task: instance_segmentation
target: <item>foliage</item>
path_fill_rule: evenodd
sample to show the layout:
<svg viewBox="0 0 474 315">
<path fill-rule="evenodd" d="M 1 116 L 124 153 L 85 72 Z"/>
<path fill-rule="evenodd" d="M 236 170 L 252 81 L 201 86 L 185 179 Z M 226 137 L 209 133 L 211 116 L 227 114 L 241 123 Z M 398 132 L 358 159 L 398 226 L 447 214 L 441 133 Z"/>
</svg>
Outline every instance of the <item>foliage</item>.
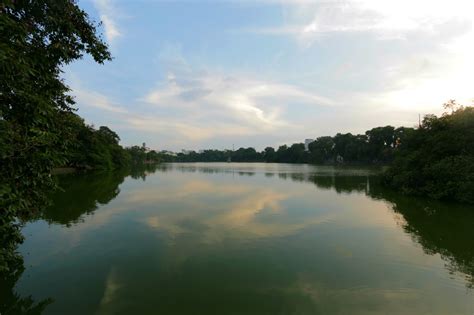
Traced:
<svg viewBox="0 0 474 315">
<path fill-rule="evenodd" d="M 65 151 L 66 160 L 66 164 L 60 166 L 68 166 L 80 169 L 95 169 L 108 170 L 123 167 L 128 165 L 130 161 L 130 157 L 127 151 L 119 145 L 120 138 L 117 134 L 106 126 L 101 126 L 97 131 L 94 127 L 86 125 L 82 119 L 73 113 L 69 113 L 70 122 L 67 127 L 69 131 L 69 136 L 71 140 Z"/>
<path fill-rule="evenodd" d="M 259 153 L 253 148 L 249 147 L 250 148 L 240 148 L 231 154 L 232 161 L 239 162 L 245 162 L 262 161 L 262 155 Z"/>
<path fill-rule="evenodd" d="M 105 44 L 96 34 L 96 28 L 85 13 L 73 1 L 61 0 L 34 0 L 29 1 L 1 1 L 0 6 L 0 195 L 0 232 L 3 249 L 0 253 L 0 274 L 12 273 L 19 259 L 15 251 L 16 245 L 22 240 L 19 219 L 36 213 L 46 202 L 44 191 L 49 190 L 55 186 L 50 176 L 52 168 L 65 162 L 64 151 L 68 144 L 66 125 L 74 102 L 71 96 L 66 93 L 70 90 L 60 78 L 62 66 L 82 57 L 84 53 L 90 54 L 98 64 L 110 59 L 110 55 Z"/>
<path fill-rule="evenodd" d="M 425 116 L 420 128 L 407 134 L 404 141 L 400 146 L 395 160 L 385 177 L 387 184 L 409 194 L 426 195 L 432 198 L 453 200 L 470 203 L 474 203 L 474 107 L 459 107 L 454 109 L 455 104 L 451 101 L 448 108 L 452 109 L 451 113 L 445 113 L 441 118 L 431 115 Z"/>
<path fill-rule="evenodd" d="M 333 149 L 335 145 L 332 137 L 327 136 L 317 138 L 317 140 L 309 144 L 309 150 L 311 154 L 310 156 L 310 160 L 317 164 L 322 164 L 332 160 L 334 155 Z"/>
<path fill-rule="evenodd" d="M 93 213 L 97 209 L 100 204 L 107 204 L 116 197 L 120 192 L 119 186 L 130 172 L 127 168 L 113 171 L 93 171 L 81 173 L 77 173 L 63 174 L 58 176 L 58 184 L 62 190 L 56 190 L 50 195 L 51 201 L 51 205 L 47 207 L 42 211 L 41 218 L 49 223 L 56 223 L 69 226 L 80 221 L 83 214 Z"/>
<path fill-rule="evenodd" d="M 125 149 L 127 155 L 131 165 L 135 167 L 138 165 L 147 164 L 155 164 L 161 162 L 171 162 L 174 158 L 168 154 L 161 152 L 157 152 L 154 150 L 149 150 L 144 146 L 133 146 Z"/>
<path fill-rule="evenodd" d="M 227 150 L 222 151 L 218 150 L 205 150 L 201 152 L 192 151 L 185 153 L 178 153 L 175 161 L 182 162 L 224 162 L 231 158 L 232 152 L 233 151 Z"/>
<path fill-rule="evenodd" d="M 276 153 L 274 148 L 270 147 L 266 147 L 262 153 L 263 157 L 263 160 L 267 162 L 275 162 L 276 160 Z"/>
<path fill-rule="evenodd" d="M 389 126 L 379 127 L 369 130 L 363 135 L 354 135 L 350 133 L 344 134 L 338 133 L 334 137 L 328 136 L 319 137 L 309 145 L 309 150 L 305 150 L 304 143 L 295 143 L 289 146 L 285 145 L 279 146 L 277 150 L 271 147 L 266 147 L 263 152 L 258 152 L 253 148 L 240 148 L 236 151 L 224 150 L 205 150 L 198 152 L 193 151 L 186 153 L 179 153 L 174 161 L 183 162 L 223 162 L 230 159 L 234 162 L 268 162 L 291 163 L 333 164 L 338 163 L 361 164 L 387 164 L 391 162 L 394 153 L 397 147 L 413 129 L 404 127 L 396 128 Z"/>
<path fill-rule="evenodd" d="M 23 297 L 15 292 L 15 287 L 24 270 L 22 263 L 16 270 L 16 272 L 5 277 L 2 277 L 2 281 L 0 283 L 0 296 L 2 297 L 0 300 L 0 314 L 11 315 L 39 315 L 43 313 L 47 306 L 53 302 L 53 300 L 48 298 L 37 302 L 30 296 Z"/>
</svg>

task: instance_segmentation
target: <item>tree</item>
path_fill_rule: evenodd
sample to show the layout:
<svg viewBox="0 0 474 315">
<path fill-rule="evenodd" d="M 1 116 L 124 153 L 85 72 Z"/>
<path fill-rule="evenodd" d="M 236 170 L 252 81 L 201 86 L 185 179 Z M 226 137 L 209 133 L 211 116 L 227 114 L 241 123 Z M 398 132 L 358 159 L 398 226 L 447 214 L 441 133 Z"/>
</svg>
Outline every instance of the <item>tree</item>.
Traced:
<svg viewBox="0 0 474 315">
<path fill-rule="evenodd" d="M 72 1 L 64 0 L 29 0 L 21 1 L 5 0 L 0 5 L 0 201 L 0 220 L 2 248 L 0 255 L 0 272 L 11 272 L 12 263 L 19 259 L 15 252 L 16 245 L 22 239 L 16 219 L 39 211 L 46 201 L 44 191 L 55 186 L 50 174 L 54 166 L 65 162 L 64 150 L 68 143 L 68 124 L 74 101 L 68 93 L 69 89 L 60 77 L 62 66 L 80 58 L 85 54 L 91 55 L 96 62 L 101 63 L 111 59 L 107 46 L 97 34 L 95 24 L 90 21 L 88 15 Z"/>
<path fill-rule="evenodd" d="M 120 140 L 119 136 L 113 131 L 107 127 L 105 126 L 100 126 L 98 132 L 99 136 L 103 139 L 103 141 L 109 144 L 113 144 L 118 145 L 118 144 Z"/>
<path fill-rule="evenodd" d="M 309 144 L 310 158 L 311 163 L 321 164 L 326 163 L 334 160 L 334 142 L 332 137 L 328 136 L 319 137 L 314 141 Z"/>
<path fill-rule="evenodd" d="M 441 117 L 426 115 L 420 128 L 407 132 L 398 149 L 395 160 L 384 178 L 387 184 L 408 194 L 425 195 L 432 198 L 453 200 L 470 203 L 474 203 L 474 107 L 460 107 L 450 113 L 446 113 Z"/>
<path fill-rule="evenodd" d="M 238 162 L 253 162 L 261 160 L 261 156 L 254 148 L 250 147 L 248 148 L 240 148 L 234 152 L 233 152 L 232 156 L 232 160 Z"/>
<path fill-rule="evenodd" d="M 350 133 L 344 134 L 339 133 L 333 138 L 334 144 L 334 151 L 335 157 L 340 156 L 342 157 L 344 161 L 351 162 L 358 161 L 360 157 L 360 153 L 361 139 L 354 135 Z"/>
<path fill-rule="evenodd" d="M 448 114 L 452 114 L 456 109 L 461 107 L 461 108 L 463 107 L 459 104 L 453 99 L 452 99 L 447 102 L 443 104 L 443 108 L 446 110 L 450 110 L 450 113 L 446 112 L 445 115 Z"/>
<path fill-rule="evenodd" d="M 288 162 L 289 158 L 288 157 L 288 146 L 286 145 L 280 145 L 276 153 L 276 162 L 278 162 L 283 163 Z"/>
<path fill-rule="evenodd" d="M 396 146 L 395 128 L 391 126 L 387 126 L 383 127 L 377 127 L 365 132 L 368 139 L 368 147 L 370 158 L 375 162 L 387 162 L 391 160 L 393 148 Z"/>
<path fill-rule="evenodd" d="M 307 152 L 305 151 L 305 147 L 303 143 L 295 143 L 291 145 L 291 146 L 288 150 L 288 162 L 293 163 L 306 163 L 307 161 Z"/>
<path fill-rule="evenodd" d="M 144 162 L 145 162 L 147 155 L 146 150 L 147 149 L 142 146 L 133 146 L 126 149 L 129 155 L 130 155 L 131 161 L 134 164 L 140 164 Z"/>
<path fill-rule="evenodd" d="M 267 162 L 275 162 L 276 158 L 276 153 L 274 148 L 272 147 L 267 147 L 264 149 L 263 156 L 264 160 Z"/>
</svg>

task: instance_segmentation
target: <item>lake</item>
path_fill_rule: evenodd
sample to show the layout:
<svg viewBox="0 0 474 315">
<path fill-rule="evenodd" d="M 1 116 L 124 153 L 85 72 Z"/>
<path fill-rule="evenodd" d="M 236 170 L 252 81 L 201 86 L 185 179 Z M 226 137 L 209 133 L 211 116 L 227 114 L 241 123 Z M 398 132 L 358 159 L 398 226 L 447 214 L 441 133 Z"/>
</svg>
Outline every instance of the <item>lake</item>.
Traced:
<svg viewBox="0 0 474 315">
<path fill-rule="evenodd" d="M 161 165 L 131 172 L 71 174 L 60 176 L 60 183 L 64 190 L 53 195 L 54 204 L 37 221 L 27 223 L 23 230 L 26 239 L 20 250 L 24 257 L 25 270 L 15 285 L 7 303 L 14 303 L 15 298 L 42 304 L 36 312 L 45 314 L 474 314 L 474 207 L 443 203 L 403 196 L 378 184 L 380 169 L 256 163 L 183 163 Z"/>
</svg>

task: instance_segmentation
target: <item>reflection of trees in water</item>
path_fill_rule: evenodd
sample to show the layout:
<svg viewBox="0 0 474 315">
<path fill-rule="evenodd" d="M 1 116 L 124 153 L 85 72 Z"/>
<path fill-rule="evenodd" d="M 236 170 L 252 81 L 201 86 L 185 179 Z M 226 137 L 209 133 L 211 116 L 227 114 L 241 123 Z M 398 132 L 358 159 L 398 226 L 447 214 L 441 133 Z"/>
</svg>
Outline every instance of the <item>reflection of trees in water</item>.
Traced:
<svg viewBox="0 0 474 315">
<path fill-rule="evenodd" d="M 58 177 L 61 190 L 54 193 L 51 197 L 51 206 L 41 212 L 41 218 L 50 223 L 57 223 L 69 226 L 73 223 L 77 223 L 84 214 L 88 214 L 93 212 L 101 205 L 107 204 L 112 200 L 117 197 L 120 192 L 119 185 L 123 182 L 125 177 L 129 175 L 135 179 L 145 179 L 147 175 L 153 173 L 158 168 L 162 171 L 166 171 L 166 166 L 156 165 L 145 165 L 140 167 L 127 170 L 119 170 L 112 172 L 102 172 L 98 173 L 94 172 L 65 174 Z M 14 287 L 24 271 L 24 266 L 23 261 L 20 256 L 18 261 L 12 269 L 5 272 L 0 272 L 0 314 L 4 315 L 23 314 L 27 315 L 41 314 L 50 303 L 54 302 L 50 299 L 35 302 L 31 296 L 23 297 L 16 293 Z"/>
<path fill-rule="evenodd" d="M 170 166 L 166 164 L 145 164 L 141 165 L 137 165 L 127 171 L 129 173 L 124 175 L 130 175 L 131 178 L 136 179 L 142 179 L 144 182 L 148 175 L 155 173 L 158 169 L 161 172 L 166 172 L 170 170 Z"/>
<path fill-rule="evenodd" d="M 171 165 L 167 164 L 167 168 L 171 169 L 185 173 L 190 173 L 188 172 L 194 173 L 198 172 L 199 173 L 210 174 L 229 173 L 236 174 L 242 176 L 252 176 L 256 174 L 256 172 L 239 168 L 233 168 L 232 166 L 228 167 L 220 167 L 200 165 L 199 166 L 193 165 L 188 165 L 184 164 L 182 165 L 178 163 Z"/>
<path fill-rule="evenodd" d="M 404 221 L 402 225 L 405 232 L 409 233 L 416 242 L 422 245 L 424 251 L 429 255 L 439 254 L 447 262 L 446 266 L 450 272 L 460 272 L 466 275 L 467 286 L 474 289 L 474 247 L 473 243 L 474 237 L 474 208 L 465 205 L 446 203 L 401 195 L 395 191 L 385 188 L 379 184 L 377 177 L 357 176 L 335 176 L 329 177 L 316 176 L 307 178 L 319 188 L 324 189 L 333 189 L 339 193 L 364 192 L 372 198 L 390 202 L 392 209 L 403 217 Z"/>
<path fill-rule="evenodd" d="M 24 270 L 23 264 L 21 262 L 20 264 L 14 273 L 5 278 L 0 278 L 0 314 L 11 315 L 38 315 L 42 313 L 48 305 L 54 302 L 50 299 L 45 299 L 36 303 L 31 296 L 23 297 L 16 293 L 14 289 L 16 283 L 22 274 Z"/>
<path fill-rule="evenodd" d="M 104 173 L 70 174 L 61 176 L 58 181 L 62 191 L 57 191 L 52 197 L 52 205 L 43 211 L 42 218 L 50 223 L 58 223 L 68 225 L 72 223 L 77 223 L 83 214 L 87 214 L 96 210 L 100 204 L 107 204 L 119 194 L 119 186 L 123 181 L 125 175 L 121 172 L 106 172 Z"/>
<path fill-rule="evenodd" d="M 153 173 L 158 169 L 161 171 L 166 171 L 166 167 L 154 165 L 145 165 L 127 170 L 120 170 L 113 172 L 95 172 L 79 174 L 69 174 L 60 176 L 59 184 L 63 191 L 57 191 L 52 197 L 52 205 L 43 211 L 42 218 L 50 223 L 57 223 L 67 225 L 78 222 L 82 216 L 93 212 L 101 205 L 105 205 L 118 196 L 120 192 L 119 185 L 123 182 L 125 177 L 129 175 L 134 179 L 140 179 L 145 180 L 146 176 Z"/>
<path fill-rule="evenodd" d="M 410 234 L 417 243 L 421 244 L 425 252 L 432 255 L 439 254 L 447 263 L 446 267 L 452 272 L 460 272 L 466 275 L 468 286 L 474 288 L 474 246 L 472 241 L 474 237 L 474 207 L 449 203 L 443 203 L 426 199 L 406 196 L 389 189 L 385 189 L 379 183 L 379 177 L 370 175 L 360 176 L 354 175 L 346 176 L 340 174 L 329 176 L 306 172 L 299 172 L 273 173 L 265 172 L 265 177 L 274 177 L 275 175 L 284 180 L 290 179 L 296 182 L 311 182 L 320 189 L 333 190 L 339 193 L 363 193 L 372 198 L 390 202 L 393 211 L 401 215 L 404 219 L 402 225 L 404 231 Z M 183 172 L 221 173 L 230 171 L 223 168 L 201 167 L 178 167 Z M 239 172 L 238 175 L 249 175 L 254 172 Z"/>
<path fill-rule="evenodd" d="M 460 272 L 466 274 L 466 279 L 470 288 L 474 288 L 474 230 L 473 226 L 474 220 L 474 208 L 465 205 L 441 203 L 436 201 L 407 197 L 375 185 L 371 192 L 371 196 L 375 198 L 389 201 L 392 205 L 393 210 L 402 215 L 406 223 L 403 227 L 405 231 L 411 235 L 416 241 L 422 245 L 425 252 L 432 255 L 439 254 L 447 263 L 446 267 L 452 272 Z"/>
<path fill-rule="evenodd" d="M 307 180 L 313 183 L 319 188 L 328 190 L 333 189 L 338 193 L 344 193 L 363 192 L 368 193 L 370 188 L 369 177 L 365 176 L 342 176 L 333 176 L 329 177 L 325 176 L 310 176 Z"/>
</svg>

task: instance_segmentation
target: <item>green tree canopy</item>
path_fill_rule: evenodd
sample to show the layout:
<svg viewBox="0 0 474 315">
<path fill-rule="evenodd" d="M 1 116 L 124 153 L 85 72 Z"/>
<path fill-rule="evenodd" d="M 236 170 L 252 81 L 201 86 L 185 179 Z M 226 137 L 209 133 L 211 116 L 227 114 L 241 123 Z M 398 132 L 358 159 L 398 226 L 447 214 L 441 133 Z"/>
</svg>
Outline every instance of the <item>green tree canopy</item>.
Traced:
<svg viewBox="0 0 474 315">
<path fill-rule="evenodd" d="M 0 188 L 1 230 L 2 245 L 6 249 L 0 252 L 0 272 L 9 270 L 10 263 L 18 258 L 14 253 L 17 243 L 21 238 L 18 225 L 13 224 L 18 216 L 24 216 L 38 210 L 45 201 L 44 190 L 53 187 L 53 182 L 50 175 L 53 166 L 64 163 L 66 158 L 63 153 L 68 144 L 69 135 L 67 126 L 70 121 L 69 113 L 74 103 L 73 99 L 68 93 L 69 89 L 61 78 L 61 67 L 87 54 L 91 55 L 96 62 L 100 63 L 111 59 L 107 46 L 97 34 L 96 26 L 74 1 L 62 0 L 8 0 L 0 2 Z"/>
<path fill-rule="evenodd" d="M 464 202 L 474 203 L 474 107 L 460 107 L 456 109 L 449 107 L 452 111 L 440 117 L 433 115 L 426 115 L 419 129 L 403 134 L 404 139 L 400 146 L 395 160 L 386 176 L 386 180 L 388 184 L 406 193 L 424 195 L 437 199 L 449 199 Z"/>
</svg>

